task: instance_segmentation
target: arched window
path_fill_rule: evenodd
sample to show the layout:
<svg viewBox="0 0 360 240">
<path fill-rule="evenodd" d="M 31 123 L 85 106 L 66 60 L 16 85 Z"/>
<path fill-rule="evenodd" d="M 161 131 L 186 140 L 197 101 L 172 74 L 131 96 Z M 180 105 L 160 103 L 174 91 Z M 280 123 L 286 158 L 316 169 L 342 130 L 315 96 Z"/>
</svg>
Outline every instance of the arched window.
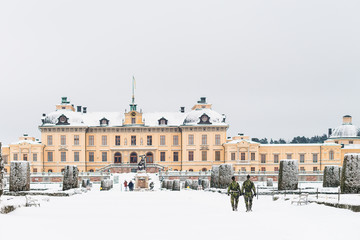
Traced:
<svg viewBox="0 0 360 240">
<path fill-rule="evenodd" d="M 153 153 L 149 152 L 146 154 L 146 163 L 153 163 L 154 162 L 153 159 Z"/>
<path fill-rule="evenodd" d="M 334 160 L 334 151 L 331 150 L 329 153 L 329 160 Z"/>
<path fill-rule="evenodd" d="M 94 170 L 92 169 L 90 169 L 89 172 L 94 172 Z"/>
<path fill-rule="evenodd" d="M 137 154 L 134 152 L 130 154 L 130 163 L 137 163 Z"/>
<path fill-rule="evenodd" d="M 193 172 L 193 169 L 189 169 L 189 172 Z"/>
<path fill-rule="evenodd" d="M 174 169 L 174 171 L 178 171 L 178 169 Z"/>
<path fill-rule="evenodd" d="M 122 157 L 120 152 L 116 152 L 114 156 L 114 163 L 121 163 L 122 162 L 122 158 L 120 157 Z"/>
<path fill-rule="evenodd" d="M 205 172 L 208 170 L 206 168 L 202 168 L 202 171 Z"/>
<path fill-rule="evenodd" d="M 64 173 L 65 169 L 63 169 L 65 168 L 61 169 L 61 172 Z"/>
<path fill-rule="evenodd" d="M 51 168 L 50 170 L 49 168 L 48 173 L 52 173 L 53 172 Z"/>
</svg>

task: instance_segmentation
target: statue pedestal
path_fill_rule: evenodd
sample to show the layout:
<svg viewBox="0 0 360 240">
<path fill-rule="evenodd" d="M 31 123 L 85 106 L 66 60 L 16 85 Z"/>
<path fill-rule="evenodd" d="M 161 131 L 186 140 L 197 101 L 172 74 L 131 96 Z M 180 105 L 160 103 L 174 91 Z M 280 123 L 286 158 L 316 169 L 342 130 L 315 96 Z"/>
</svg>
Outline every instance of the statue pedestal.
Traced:
<svg viewBox="0 0 360 240">
<path fill-rule="evenodd" d="M 135 176 L 135 188 L 136 190 L 145 189 L 149 189 L 149 177 L 145 170 L 139 170 Z"/>
</svg>

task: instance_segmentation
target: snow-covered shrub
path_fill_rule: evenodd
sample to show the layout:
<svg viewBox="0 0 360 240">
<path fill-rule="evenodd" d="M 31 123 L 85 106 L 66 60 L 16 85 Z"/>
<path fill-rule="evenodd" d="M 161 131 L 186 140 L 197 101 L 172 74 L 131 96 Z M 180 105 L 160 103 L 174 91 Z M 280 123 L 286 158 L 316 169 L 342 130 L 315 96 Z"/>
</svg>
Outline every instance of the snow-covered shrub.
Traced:
<svg viewBox="0 0 360 240">
<path fill-rule="evenodd" d="M 360 154 L 346 154 L 344 158 L 341 177 L 341 192 L 344 193 L 360 193 Z"/>
<path fill-rule="evenodd" d="M 175 191 L 180 191 L 180 180 L 178 179 L 174 180 L 173 181 L 173 186 L 172 190 Z"/>
<path fill-rule="evenodd" d="M 107 190 L 105 191 L 112 189 L 113 187 L 113 180 L 108 179 L 104 179 L 102 180 L 101 181 L 101 190 Z"/>
<path fill-rule="evenodd" d="M 204 190 L 209 188 L 210 187 L 210 183 L 208 179 L 202 179 L 201 181 L 202 189 L 204 189 Z"/>
<path fill-rule="evenodd" d="M 298 164 L 297 160 L 281 160 L 280 163 L 279 175 L 278 180 L 278 190 L 296 190 L 298 187 Z"/>
<path fill-rule="evenodd" d="M 167 188 L 168 190 L 172 190 L 173 186 L 173 180 L 166 180 L 168 181 L 167 184 Z"/>
<path fill-rule="evenodd" d="M 10 183 L 9 190 L 14 192 L 21 191 L 29 191 L 30 189 L 30 163 L 26 161 L 12 161 L 10 165 Z"/>
<path fill-rule="evenodd" d="M 166 181 L 168 180 L 163 180 L 161 183 L 161 188 L 167 188 L 167 182 Z"/>
<path fill-rule="evenodd" d="M 192 183 L 191 188 L 194 190 L 198 190 L 198 185 L 199 187 L 198 182 L 198 180 L 193 180 Z"/>
<path fill-rule="evenodd" d="M 78 188 L 79 184 L 78 179 L 78 174 L 79 172 L 77 166 L 70 165 L 66 165 L 64 169 L 63 186 L 63 191 L 75 188 Z"/>
<path fill-rule="evenodd" d="M 267 178 L 267 187 L 272 187 L 273 185 L 273 179 L 271 178 Z"/>
<path fill-rule="evenodd" d="M 232 164 L 221 164 L 219 167 L 219 188 L 227 188 L 232 181 L 232 179 L 231 179 L 234 173 Z"/>
<path fill-rule="evenodd" d="M 185 188 L 189 188 L 187 187 L 191 188 L 192 186 L 192 181 L 193 183 L 192 179 L 186 179 L 185 182 Z"/>
<path fill-rule="evenodd" d="M 323 187 L 336 187 L 340 186 L 341 167 L 337 166 L 325 166 L 324 170 L 323 181 Z"/>
<path fill-rule="evenodd" d="M 90 179 L 82 179 L 82 184 L 81 184 L 83 188 L 88 188 L 86 187 L 90 186 Z"/>
<path fill-rule="evenodd" d="M 211 175 L 211 187 L 214 188 L 218 188 L 219 186 L 219 167 L 218 165 L 216 166 L 212 166 Z"/>
</svg>

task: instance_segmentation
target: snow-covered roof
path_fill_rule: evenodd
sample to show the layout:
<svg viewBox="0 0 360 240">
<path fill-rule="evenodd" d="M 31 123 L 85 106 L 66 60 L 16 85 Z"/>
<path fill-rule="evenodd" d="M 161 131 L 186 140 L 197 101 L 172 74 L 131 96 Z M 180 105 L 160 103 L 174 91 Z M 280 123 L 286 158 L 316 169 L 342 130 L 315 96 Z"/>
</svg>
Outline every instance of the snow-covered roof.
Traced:
<svg viewBox="0 0 360 240">
<path fill-rule="evenodd" d="M 208 116 L 209 117 L 209 121 L 211 125 L 224 126 L 228 125 L 225 122 L 225 116 L 220 114 L 213 110 L 208 108 L 203 108 L 205 109 L 196 109 L 188 113 L 184 121 L 184 125 L 197 125 L 200 123 L 200 119 L 204 114 Z"/>
<path fill-rule="evenodd" d="M 360 144 L 346 144 L 348 145 L 344 145 L 343 149 L 360 149 Z"/>
<path fill-rule="evenodd" d="M 244 141 L 245 142 L 252 144 L 260 144 L 260 143 L 246 139 L 235 139 L 237 140 L 233 140 L 226 143 L 224 144 L 236 144 Z"/>
<path fill-rule="evenodd" d="M 38 145 L 42 143 L 38 141 L 26 140 L 20 140 L 11 144 L 12 145 L 16 145 L 25 143 L 33 145 Z"/>
<path fill-rule="evenodd" d="M 315 146 L 336 146 L 340 144 L 332 143 L 306 143 L 302 144 L 294 143 L 290 143 L 288 144 L 262 144 L 259 146 L 268 146 L 277 147 L 275 146 L 284 147 L 294 147 L 298 146 L 302 147 Z"/>
<path fill-rule="evenodd" d="M 358 138 L 360 135 L 360 130 L 357 126 L 350 124 L 344 124 L 334 129 L 330 137 L 330 139 L 347 138 Z"/>
</svg>

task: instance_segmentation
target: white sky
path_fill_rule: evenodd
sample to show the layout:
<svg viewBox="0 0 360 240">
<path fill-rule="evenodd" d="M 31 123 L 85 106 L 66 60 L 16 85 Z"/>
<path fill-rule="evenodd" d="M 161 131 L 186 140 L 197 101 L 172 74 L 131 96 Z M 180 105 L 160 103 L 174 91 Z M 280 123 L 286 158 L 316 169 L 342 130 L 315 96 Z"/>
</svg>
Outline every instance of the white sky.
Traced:
<svg viewBox="0 0 360 240">
<path fill-rule="evenodd" d="M 200 0 L 165 1 L 74 0 L 70 1 L 0 0 L 0 79 L 1 85 L 0 104 L 0 140 L 6 144 L 14 141 L 25 132 L 40 138 L 38 127 L 42 113 L 52 112 L 62 96 L 68 96 L 75 105 L 88 106 L 89 111 L 125 111 L 131 99 L 131 78 L 134 73 L 137 81 L 137 103 L 144 112 L 163 111 L 177 111 L 181 105 L 189 109 L 201 96 L 206 96 L 213 105 L 214 110 L 227 115 L 230 136 L 240 132 L 255 137 L 291 138 L 298 135 L 310 136 L 325 133 L 329 127 L 335 127 L 341 124 L 341 115 L 350 114 L 354 117 L 354 124 L 360 125 L 359 97 L 360 77 L 360 1 L 304 0 L 256 0 L 252 1 Z"/>
</svg>

